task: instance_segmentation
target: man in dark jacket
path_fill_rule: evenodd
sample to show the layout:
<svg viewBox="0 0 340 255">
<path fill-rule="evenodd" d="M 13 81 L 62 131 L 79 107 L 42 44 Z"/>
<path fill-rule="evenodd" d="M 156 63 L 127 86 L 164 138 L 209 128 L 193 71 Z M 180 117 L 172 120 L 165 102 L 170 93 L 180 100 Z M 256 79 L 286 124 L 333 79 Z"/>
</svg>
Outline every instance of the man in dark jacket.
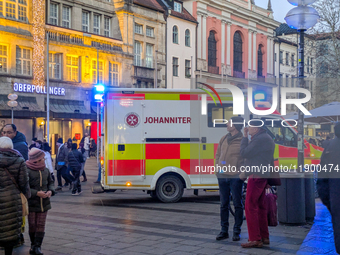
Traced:
<svg viewBox="0 0 340 255">
<path fill-rule="evenodd" d="M 19 151 L 25 160 L 25 161 L 28 160 L 28 144 L 27 144 L 25 135 L 18 131 L 17 130 L 16 126 L 13 124 L 8 124 L 6 125 L 5 125 L 2 132 L 4 136 L 6 136 L 12 139 L 13 145 L 15 150 Z"/>
<path fill-rule="evenodd" d="M 244 171 L 240 174 L 240 178 L 244 179 L 249 176 L 247 187 L 247 192 L 245 210 L 249 237 L 248 242 L 242 244 L 242 248 L 259 248 L 263 247 L 263 244 L 269 244 L 269 237 L 267 213 L 265 198 L 265 191 L 267 184 L 267 178 L 269 178 L 269 171 L 267 172 L 263 171 L 263 166 L 268 166 L 272 164 L 275 145 L 273 139 L 267 134 L 262 121 L 258 120 L 253 120 L 250 127 L 244 129 L 244 136 L 241 142 L 241 148 L 240 152 L 242 157 L 245 158 L 245 162 Z M 248 139 L 248 132 L 251 137 L 250 143 Z"/>
<path fill-rule="evenodd" d="M 68 161 L 68 154 L 70 150 L 67 146 L 67 143 L 63 144 L 63 138 L 58 138 L 57 143 L 58 149 L 56 157 L 55 169 L 57 170 L 57 176 L 58 184 L 57 191 L 62 189 L 62 182 L 61 178 L 62 176 L 65 180 L 65 187 L 72 184 L 73 180 L 73 178 L 68 172 L 68 165 L 67 167 Z"/>
<path fill-rule="evenodd" d="M 69 166 L 75 179 L 74 183 L 73 181 L 73 186 L 72 195 L 78 195 L 82 192 L 81 190 L 80 177 L 81 165 L 84 161 L 83 156 L 77 149 L 77 145 L 76 143 L 72 143 L 72 148 L 71 152 L 68 153 L 68 158 Z"/>
<path fill-rule="evenodd" d="M 230 193 L 232 194 L 233 203 L 235 210 L 235 223 L 233 229 L 233 234 L 232 241 L 239 241 L 240 239 L 241 228 L 243 221 L 242 191 L 243 181 L 238 178 L 240 168 L 243 164 L 243 160 L 240 154 L 240 147 L 242 136 L 241 130 L 243 126 L 242 124 L 232 124 L 235 123 L 241 123 L 244 121 L 242 117 L 238 117 L 234 116 L 227 124 L 227 128 L 228 134 L 222 137 L 217 148 L 215 159 L 216 159 L 216 166 L 220 172 L 217 172 L 221 205 L 220 206 L 221 231 L 215 240 L 222 240 L 229 237 L 228 231 L 229 225 L 229 215 Z M 232 167 L 232 170 L 227 170 L 228 167 Z"/>
<path fill-rule="evenodd" d="M 339 171 L 340 167 L 340 121 L 335 125 L 334 130 L 336 137 L 331 140 L 323 152 L 321 158 L 321 162 L 320 162 L 322 170 L 318 173 L 318 177 L 317 186 L 319 195 L 324 205 L 326 205 L 332 217 L 333 228 L 334 232 L 334 238 L 336 250 L 339 255 L 340 253 L 340 204 L 338 199 L 340 192 L 340 175 Z"/>
</svg>

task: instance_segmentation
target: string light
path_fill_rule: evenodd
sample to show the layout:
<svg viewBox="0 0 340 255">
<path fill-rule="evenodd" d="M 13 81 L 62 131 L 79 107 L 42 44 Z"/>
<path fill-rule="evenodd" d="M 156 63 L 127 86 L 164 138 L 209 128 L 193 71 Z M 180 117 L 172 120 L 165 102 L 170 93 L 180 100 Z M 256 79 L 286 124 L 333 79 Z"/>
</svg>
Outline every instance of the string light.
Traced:
<svg viewBox="0 0 340 255">
<path fill-rule="evenodd" d="M 37 86 L 45 86 L 44 70 L 44 66 L 45 40 L 45 24 L 44 20 L 45 14 L 45 0 L 33 0 L 33 83 Z"/>
</svg>

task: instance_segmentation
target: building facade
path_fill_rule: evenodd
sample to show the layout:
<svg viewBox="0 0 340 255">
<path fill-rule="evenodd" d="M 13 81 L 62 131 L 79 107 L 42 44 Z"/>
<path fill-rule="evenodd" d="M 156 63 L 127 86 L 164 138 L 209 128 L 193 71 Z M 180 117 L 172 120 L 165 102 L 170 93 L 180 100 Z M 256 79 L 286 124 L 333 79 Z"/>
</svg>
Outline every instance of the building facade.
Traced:
<svg viewBox="0 0 340 255">
<path fill-rule="evenodd" d="M 1 100 L 0 109 L 2 124 L 10 123 L 11 109 L 7 104 L 7 95 L 15 92 L 18 96 L 18 106 L 14 107 L 14 123 L 18 125 L 18 129 L 26 135 L 28 142 L 33 136 L 42 139 L 46 138 L 46 93 L 50 93 L 50 133 L 49 142 L 53 145 L 58 137 L 67 138 L 82 137 L 96 119 L 96 107 L 91 106 L 91 91 L 94 85 L 99 83 L 109 86 L 132 86 L 133 54 L 124 51 L 122 38 L 113 2 L 94 1 L 90 2 L 86 1 L 30 1 L 5 1 L 3 6 L 8 6 L 0 9 L 0 33 L 1 65 L 0 72 Z M 46 81 L 48 75 L 50 91 L 46 90 Z M 49 40 L 49 52 L 47 55 L 47 36 Z M 47 60 L 49 60 L 49 66 L 47 69 Z"/>
</svg>

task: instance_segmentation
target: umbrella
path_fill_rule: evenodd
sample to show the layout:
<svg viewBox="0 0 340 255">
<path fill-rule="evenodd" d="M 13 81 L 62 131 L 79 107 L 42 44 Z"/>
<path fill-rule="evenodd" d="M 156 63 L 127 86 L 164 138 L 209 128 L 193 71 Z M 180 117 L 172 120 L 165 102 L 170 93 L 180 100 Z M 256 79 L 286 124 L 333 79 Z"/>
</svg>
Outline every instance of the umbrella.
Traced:
<svg viewBox="0 0 340 255">
<path fill-rule="evenodd" d="M 282 115 L 282 117 L 286 120 L 298 120 L 298 112 L 292 112 L 290 113 L 286 114 L 288 115 Z M 305 126 L 310 125 L 317 125 L 317 123 L 309 121 L 308 122 L 306 121 L 304 123 Z M 304 119 L 306 120 L 306 116 L 306 114 Z M 294 122 L 292 121 L 287 121 L 290 122 Z"/>
<path fill-rule="evenodd" d="M 340 102 L 334 102 L 327 104 L 309 111 L 313 115 L 305 115 L 305 120 L 309 122 L 312 122 L 322 124 L 330 124 L 339 121 L 340 117 Z"/>
</svg>

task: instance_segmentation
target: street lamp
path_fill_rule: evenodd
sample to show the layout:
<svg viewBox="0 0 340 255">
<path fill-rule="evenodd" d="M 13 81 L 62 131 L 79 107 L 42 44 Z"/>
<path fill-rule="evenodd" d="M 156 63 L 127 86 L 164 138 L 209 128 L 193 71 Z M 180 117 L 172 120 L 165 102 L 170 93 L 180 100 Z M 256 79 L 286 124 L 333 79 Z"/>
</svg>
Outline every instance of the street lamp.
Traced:
<svg viewBox="0 0 340 255">
<path fill-rule="evenodd" d="M 297 29 L 300 35 L 299 46 L 298 50 L 299 54 L 298 59 L 298 70 L 299 86 L 303 88 L 304 84 L 304 32 L 308 29 L 314 26 L 319 18 L 318 12 L 314 8 L 307 6 L 315 2 L 317 0 L 288 0 L 290 4 L 297 6 L 288 12 L 285 18 L 287 24 L 292 28 Z M 298 166 L 302 171 L 304 164 L 304 116 L 301 110 L 299 108 L 298 115 Z"/>
<path fill-rule="evenodd" d="M 13 93 L 12 93 L 8 95 L 8 99 L 11 100 L 7 102 L 7 104 L 10 108 L 11 106 L 11 113 L 12 125 L 13 123 L 13 108 L 17 106 L 18 104 L 16 100 L 18 97 L 18 95 Z"/>
</svg>

